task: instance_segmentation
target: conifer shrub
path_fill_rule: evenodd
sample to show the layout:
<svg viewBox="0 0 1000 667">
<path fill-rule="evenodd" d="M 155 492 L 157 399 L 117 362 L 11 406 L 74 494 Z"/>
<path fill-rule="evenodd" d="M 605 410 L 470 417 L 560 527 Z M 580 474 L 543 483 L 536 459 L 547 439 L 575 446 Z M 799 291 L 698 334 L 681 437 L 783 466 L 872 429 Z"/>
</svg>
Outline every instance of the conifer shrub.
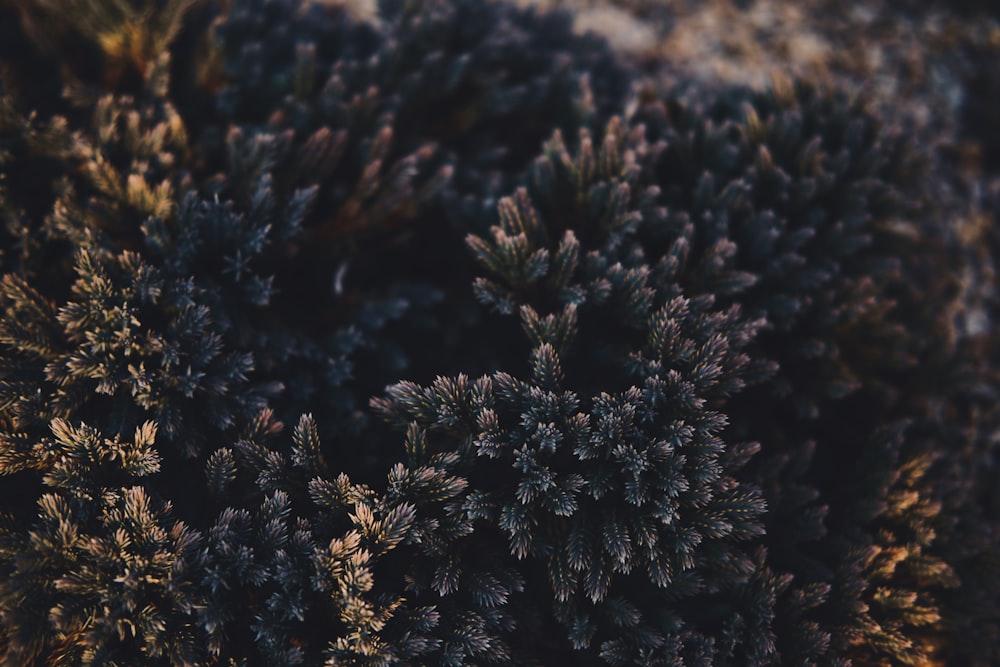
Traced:
<svg viewBox="0 0 1000 667">
<path fill-rule="evenodd" d="M 361 23 L 337 8 L 288 0 L 67 2 L 11 0 L 0 9 L 0 661 L 12 665 L 986 665 L 1000 662 L 1000 551 L 996 495 L 997 354 L 988 324 L 996 313 L 991 258 L 940 194 L 938 158 L 853 99 L 833 90 L 779 80 L 767 91 L 664 86 L 570 27 L 569 17 L 473 0 L 382 1 L 377 23 Z"/>
</svg>

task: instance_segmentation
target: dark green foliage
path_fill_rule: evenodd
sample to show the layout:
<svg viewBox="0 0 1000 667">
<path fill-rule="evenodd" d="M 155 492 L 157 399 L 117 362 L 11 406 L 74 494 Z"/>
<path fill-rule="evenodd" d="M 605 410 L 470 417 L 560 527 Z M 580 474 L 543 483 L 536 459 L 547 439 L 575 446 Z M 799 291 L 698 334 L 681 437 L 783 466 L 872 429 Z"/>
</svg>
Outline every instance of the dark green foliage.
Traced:
<svg viewBox="0 0 1000 667">
<path fill-rule="evenodd" d="M 991 252 L 936 199 L 938 162 L 856 102 L 831 91 L 778 81 L 770 91 L 671 89 L 643 81 L 595 38 L 574 36 L 567 17 L 472 1 L 382 2 L 377 25 L 359 23 L 342 10 L 284 0 L 65 3 L 13 0 L 0 6 L 0 416 L 0 663 L 15 665 L 901 665 L 997 663 L 1000 571 L 996 485 L 997 353 L 981 322 L 996 317 Z"/>
</svg>

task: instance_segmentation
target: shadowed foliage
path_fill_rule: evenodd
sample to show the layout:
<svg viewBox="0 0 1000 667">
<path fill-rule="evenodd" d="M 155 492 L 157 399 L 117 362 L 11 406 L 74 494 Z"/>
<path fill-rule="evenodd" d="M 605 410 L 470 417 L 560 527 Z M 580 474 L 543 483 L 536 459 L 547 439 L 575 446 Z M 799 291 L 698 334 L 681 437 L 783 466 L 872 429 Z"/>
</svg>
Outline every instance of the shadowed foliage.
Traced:
<svg viewBox="0 0 1000 667">
<path fill-rule="evenodd" d="M 291 0 L 110 0 L 71 2 L 0 0 L 0 663 L 12 665 L 854 665 L 986 665 L 1000 663 L 1000 551 L 996 493 L 997 351 L 990 326 L 996 310 L 990 229 L 972 235 L 941 184 L 942 162 L 856 100 L 834 90 L 777 79 L 770 89 L 672 87 L 643 77 L 595 37 L 574 35 L 569 16 L 469 0 L 382 1 L 376 23 L 362 23 L 342 9 Z"/>
</svg>

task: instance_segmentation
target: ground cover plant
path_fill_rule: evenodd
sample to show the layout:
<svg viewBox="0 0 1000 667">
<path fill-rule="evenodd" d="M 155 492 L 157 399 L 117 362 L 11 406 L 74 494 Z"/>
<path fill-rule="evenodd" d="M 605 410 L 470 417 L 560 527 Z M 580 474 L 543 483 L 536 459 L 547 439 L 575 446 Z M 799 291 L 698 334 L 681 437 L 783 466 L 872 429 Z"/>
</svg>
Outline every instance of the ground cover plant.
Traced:
<svg viewBox="0 0 1000 667">
<path fill-rule="evenodd" d="M 768 90 L 666 84 L 615 55 L 599 38 L 574 34 L 568 16 L 476 0 L 384 0 L 373 23 L 331 6 L 292 0 L 5 0 L 0 11 L 0 662 L 12 665 L 986 665 L 1000 663 L 1000 501 L 995 482 L 999 429 L 992 234 L 963 219 L 936 153 L 844 92 L 778 78 Z"/>
</svg>

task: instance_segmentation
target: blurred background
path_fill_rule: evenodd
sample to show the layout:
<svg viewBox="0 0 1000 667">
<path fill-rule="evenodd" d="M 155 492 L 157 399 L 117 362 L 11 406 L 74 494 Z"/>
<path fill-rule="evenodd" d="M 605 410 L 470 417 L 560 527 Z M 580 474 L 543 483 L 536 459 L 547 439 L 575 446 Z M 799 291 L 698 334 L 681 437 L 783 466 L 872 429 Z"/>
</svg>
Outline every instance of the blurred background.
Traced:
<svg viewBox="0 0 1000 667">
<path fill-rule="evenodd" d="M 692 80 L 708 86 L 743 85 L 766 87 L 775 77 L 802 78 L 843 89 L 864 96 L 889 126 L 913 133 L 939 157 L 939 171 L 965 212 L 966 230 L 993 235 L 1000 207 L 1000 0 L 684 0 L 515 0 L 518 4 L 572 12 L 576 30 L 604 35 L 620 53 L 641 63 L 649 76 L 678 83 Z M 314 0 L 347 6 L 360 16 L 374 21 L 376 0 Z"/>
</svg>

